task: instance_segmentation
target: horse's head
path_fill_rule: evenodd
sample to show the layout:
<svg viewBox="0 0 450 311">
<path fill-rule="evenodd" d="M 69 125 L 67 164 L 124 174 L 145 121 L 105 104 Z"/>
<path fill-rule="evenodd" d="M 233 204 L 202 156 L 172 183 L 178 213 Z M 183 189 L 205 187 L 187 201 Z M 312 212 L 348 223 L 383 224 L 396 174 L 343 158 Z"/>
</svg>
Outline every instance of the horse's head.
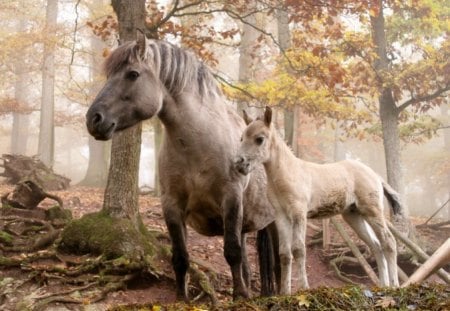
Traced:
<svg viewBox="0 0 450 311">
<path fill-rule="evenodd" d="M 112 52 L 105 62 L 104 70 L 107 76 L 107 80 L 104 86 L 97 96 L 86 114 L 86 122 L 89 133 L 99 140 L 107 140 L 111 138 L 114 132 L 122 130 L 132 126 L 143 120 L 151 118 L 161 109 L 164 91 L 157 73 L 151 64 L 152 62 L 147 60 L 149 46 L 146 37 L 139 33 L 137 41 L 129 42 L 122 45 Z"/>
<path fill-rule="evenodd" d="M 271 125 L 272 115 L 272 111 L 270 107 L 266 107 L 264 116 L 253 121 L 244 110 L 244 120 L 247 125 L 247 127 L 242 134 L 240 147 L 237 155 L 235 159 L 235 166 L 238 171 L 243 174 L 246 175 L 253 170 L 256 164 L 260 163 L 264 163 L 268 161 L 270 156 L 270 146 L 272 131 Z"/>
</svg>

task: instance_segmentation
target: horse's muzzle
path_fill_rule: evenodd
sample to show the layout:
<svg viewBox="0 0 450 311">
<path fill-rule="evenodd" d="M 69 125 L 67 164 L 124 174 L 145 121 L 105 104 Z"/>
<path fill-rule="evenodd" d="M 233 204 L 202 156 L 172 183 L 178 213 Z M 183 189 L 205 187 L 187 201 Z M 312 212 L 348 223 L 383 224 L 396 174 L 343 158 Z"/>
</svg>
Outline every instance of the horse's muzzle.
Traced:
<svg viewBox="0 0 450 311">
<path fill-rule="evenodd" d="M 112 138 L 112 136 L 116 129 L 116 122 L 107 119 L 104 114 L 97 110 L 89 109 L 86 115 L 86 123 L 88 131 L 96 140 L 108 140 Z"/>
<path fill-rule="evenodd" d="M 235 159 L 234 163 L 236 170 L 240 173 L 244 175 L 248 175 L 250 171 L 250 164 L 246 159 L 244 156 L 237 156 Z"/>
</svg>

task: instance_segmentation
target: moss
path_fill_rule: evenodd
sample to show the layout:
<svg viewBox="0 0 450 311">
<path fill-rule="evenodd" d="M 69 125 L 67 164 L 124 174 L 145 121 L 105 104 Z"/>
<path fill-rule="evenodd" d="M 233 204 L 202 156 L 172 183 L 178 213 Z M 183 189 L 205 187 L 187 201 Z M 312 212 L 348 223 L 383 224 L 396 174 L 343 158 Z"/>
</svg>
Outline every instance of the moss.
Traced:
<svg viewBox="0 0 450 311">
<path fill-rule="evenodd" d="M 447 286 L 442 284 L 429 284 L 427 285 L 415 285 L 404 288 L 379 288 L 367 289 L 356 286 L 349 286 L 341 288 L 328 288 L 324 287 L 310 290 L 304 290 L 290 296 L 280 296 L 264 298 L 258 298 L 220 304 L 217 306 L 212 306 L 185 304 L 181 303 L 162 305 L 157 303 L 142 305 L 125 305 L 112 307 L 109 311 L 126 311 L 149 310 L 171 311 L 174 310 L 186 310 L 235 311 L 241 311 L 268 310 L 273 311 L 290 310 L 294 311 L 301 310 L 362 310 L 366 311 L 385 310 L 449 310 L 450 306 L 450 292 Z"/>
<path fill-rule="evenodd" d="M 136 260 L 141 260 L 147 255 L 152 255 L 156 252 L 147 234 L 143 234 L 142 229 L 138 231 L 134 226 L 129 219 L 121 219 L 112 217 L 102 211 L 97 213 L 86 214 L 81 219 L 70 222 L 63 231 L 60 243 L 58 245 L 58 249 L 64 251 L 72 253 L 81 254 L 91 253 L 96 254 L 102 254 L 108 259 L 118 258 L 123 256 L 127 258 L 132 258 Z"/>
<path fill-rule="evenodd" d="M 2 243 L 6 245 L 11 246 L 13 243 L 13 238 L 9 233 L 0 230 L 0 243 Z"/>
<path fill-rule="evenodd" d="M 45 211 L 47 221 L 48 220 L 53 220 L 58 219 L 71 220 L 72 218 L 72 213 L 70 210 L 61 208 L 59 205 L 55 205 L 57 206 L 54 206 Z"/>
</svg>

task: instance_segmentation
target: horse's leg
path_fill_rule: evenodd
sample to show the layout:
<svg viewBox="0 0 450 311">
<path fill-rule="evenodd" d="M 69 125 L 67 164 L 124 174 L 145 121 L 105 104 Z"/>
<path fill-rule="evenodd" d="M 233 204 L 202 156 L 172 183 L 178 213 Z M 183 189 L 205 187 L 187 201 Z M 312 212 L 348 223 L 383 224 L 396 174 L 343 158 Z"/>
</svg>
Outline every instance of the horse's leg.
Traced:
<svg viewBox="0 0 450 311">
<path fill-rule="evenodd" d="M 292 233 L 292 223 L 285 214 L 281 213 L 276 216 L 276 225 L 278 233 L 279 245 L 279 252 L 281 272 L 280 290 L 280 294 L 290 294 L 291 292 L 292 263 L 292 250 L 291 252 L 293 234 Z"/>
<path fill-rule="evenodd" d="M 365 220 L 365 218 L 360 214 L 356 212 L 347 212 L 342 214 L 343 218 L 356 233 L 360 238 L 370 248 L 375 258 L 377 264 L 380 282 L 382 286 L 387 284 L 389 279 L 388 274 L 388 268 L 386 259 L 379 241 L 373 230 Z"/>
<path fill-rule="evenodd" d="M 241 237 L 241 242 L 242 270 L 243 277 L 245 284 L 248 290 L 250 288 L 251 276 L 251 271 L 247 255 L 246 238 L 246 234 L 242 232 Z"/>
<path fill-rule="evenodd" d="M 301 212 L 300 210 L 300 215 L 296 215 L 293 220 L 293 228 L 292 249 L 293 257 L 299 272 L 299 284 L 300 288 L 309 288 L 307 277 L 306 266 L 306 242 L 305 244 L 307 223 L 306 214 L 306 206 Z"/>
<path fill-rule="evenodd" d="M 242 198 L 235 193 L 234 194 L 230 194 L 223 200 L 224 222 L 224 256 L 231 269 L 233 284 L 233 298 L 236 299 L 240 297 L 248 298 L 249 296 L 248 291 L 243 279 L 242 270 L 242 250 L 241 239 L 243 215 Z"/>
<path fill-rule="evenodd" d="M 186 227 L 182 212 L 181 203 L 177 199 L 166 196 L 162 196 L 162 201 L 163 211 L 166 224 L 168 229 L 172 244 L 172 263 L 176 278 L 176 284 L 177 298 L 188 301 L 188 294 L 187 289 L 186 274 L 189 267 L 189 257 L 186 246 Z"/>
<path fill-rule="evenodd" d="M 381 212 L 375 216 L 366 218 L 379 240 L 381 244 L 382 251 L 387 261 L 388 271 L 388 278 L 387 282 L 382 285 L 389 286 L 393 286 L 398 287 L 399 285 L 398 275 L 397 260 L 397 250 L 396 241 L 393 235 L 390 231 L 387 225 L 383 214 L 381 213 L 382 209 L 377 209 Z"/>
<path fill-rule="evenodd" d="M 278 242 L 278 235 L 275 222 L 272 223 L 257 232 L 257 248 L 260 272 L 261 286 L 261 296 L 270 296 L 279 292 L 280 278 L 280 266 Z"/>
</svg>

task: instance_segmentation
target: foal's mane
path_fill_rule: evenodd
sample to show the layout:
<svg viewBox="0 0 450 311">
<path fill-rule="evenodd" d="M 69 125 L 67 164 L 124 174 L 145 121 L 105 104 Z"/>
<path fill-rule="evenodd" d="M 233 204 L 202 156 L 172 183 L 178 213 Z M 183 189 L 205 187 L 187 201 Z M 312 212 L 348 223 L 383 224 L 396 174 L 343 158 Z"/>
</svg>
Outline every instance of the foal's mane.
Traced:
<svg viewBox="0 0 450 311">
<path fill-rule="evenodd" d="M 178 95 L 189 87 L 197 87 L 198 92 L 201 96 L 208 95 L 213 96 L 221 94 L 220 90 L 213 75 L 208 67 L 202 62 L 191 52 L 164 41 L 154 40 L 149 40 L 148 53 L 145 59 L 141 59 L 136 42 L 134 41 L 126 42 L 113 51 L 105 61 L 103 70 L 107 77 L 112 75 L 122 70 L 126 65 L 138 62 L 146 62 L 154 71 L 155 75 L 159 77 L 171 95 Z"/>
</svg>

